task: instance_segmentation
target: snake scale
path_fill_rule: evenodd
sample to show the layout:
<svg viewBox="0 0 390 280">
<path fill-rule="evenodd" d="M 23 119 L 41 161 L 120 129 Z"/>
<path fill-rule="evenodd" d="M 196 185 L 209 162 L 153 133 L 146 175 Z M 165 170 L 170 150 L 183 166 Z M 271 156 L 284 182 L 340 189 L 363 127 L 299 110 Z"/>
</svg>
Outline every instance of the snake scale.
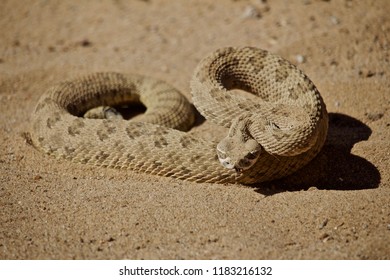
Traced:
<svg viewBox="0 0 390 280">
<path fill-rule="evenodd" d="M 194 105 L 207 120 L 230 129 L 228 135 L 217 144 L 191 135 L 185 132 L 190 129 L 194 121 L 193 108 L 186 98 L 175 89 L 164 82 L 140 75 L 126 75 L 112 72 L 94 73 L 63 82 L 47 90 L 41 97 L 32 115 L 31 141 L 36 148 L 55 157 L 98 166 L 130 170 L 198 182 L 251 184 L 284 177 L 303 167 L 319 153 L 327 136 L 328 118 L 325 105 L 316 87 L 304 73 L 285 59 L 261 49 L 251 47 L 221 48 L 206 57 L 197 65 L 190 83 Z M 92 119 L 84 117 L 85 112 L 100 105 L 113 106 L 142 103 L 146 108 L 146 112 L 129 120 L 119 119 Z M 251 93 L 253 98 L 234 93 L 235 88 Z"/>
</svg>

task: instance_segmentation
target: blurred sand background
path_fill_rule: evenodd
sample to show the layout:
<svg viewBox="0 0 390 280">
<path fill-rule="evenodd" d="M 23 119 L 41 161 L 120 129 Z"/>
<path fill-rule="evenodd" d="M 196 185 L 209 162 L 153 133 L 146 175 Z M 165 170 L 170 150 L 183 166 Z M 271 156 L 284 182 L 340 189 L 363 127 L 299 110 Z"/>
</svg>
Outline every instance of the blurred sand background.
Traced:
<svg viewBox="0 0 390 280">
<path fill-rule="evenodd" d="M 182 1 L 165 0 L 57 1 L 1 1 L 0 8 L 0 259 L 363 259 L 390 259 L 390 186 L 389 182 L 390 154 L 390 66 L 390 1 L 327 0 L 263 1 L 258 0 Z M 189 83 L 193 70 L 201 58 L 220 47 L 247 45 L 262 48 L 278 54 L 298 65 L 313 81 L 323 96 L 330 114 L 329 136 L 321 154 L 308 166 L 291 178 L 253 186 L 198 184 L 142 174 L 98 168 L 56 160 L 42 154 L 26 143 L 23 135 L 30 130 L 30 115 L 41 94 L 49 87 L 65 79 L 96 71 L 113 71 L 144 74 L 161 79 L 173 85 L 190 98 Z M 217 129 L 206 121 L 189 132 L 206 137 L 220 137 Z"/>
</svg>

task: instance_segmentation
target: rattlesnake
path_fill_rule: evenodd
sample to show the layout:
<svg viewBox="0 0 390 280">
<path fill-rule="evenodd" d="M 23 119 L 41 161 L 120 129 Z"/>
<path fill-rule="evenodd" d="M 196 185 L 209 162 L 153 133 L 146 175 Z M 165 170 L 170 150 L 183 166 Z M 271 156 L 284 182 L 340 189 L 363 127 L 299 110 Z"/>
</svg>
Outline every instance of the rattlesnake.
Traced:
<svg viewBox="0 0 390 280">
<path fill-rule="evenodd" d="M 323 146 L 327 134 L 328 120 L 325 105 L 317 89 L 304 73 L 283 58 L 260 49 L 248 47 L 220 49 L 203 59 L 196 68 L 190 84 L 192 91 L 194 105 L 206 119 L 230 129 L 227 137 L 216 143 L 192 136 L 184 131 L 190 129 L 194 121 L 193 108 L 184 96 L 164 82 L 143 76 L 114 73 L 95 73 L 60 83 L 46 91 L 40 99 L 32 115 L 31 139 L 35 147 L 48 154 L 74 161 L 99 166 L 132 170 L 197 182 L 236 183 L 248 184 L 276 179 L 290 174 L 302 167 L 315 157 Z M 145 113 L 130 120 L 102 119 L 84 119 L 83 114 L 90 109 L 101 105 L 116 106 L 125 103 L 143 103 L 147 109 Z M 252 93 L 256 99 L 233 93 L 233 89 L 239 89 Z"/>
</svg>

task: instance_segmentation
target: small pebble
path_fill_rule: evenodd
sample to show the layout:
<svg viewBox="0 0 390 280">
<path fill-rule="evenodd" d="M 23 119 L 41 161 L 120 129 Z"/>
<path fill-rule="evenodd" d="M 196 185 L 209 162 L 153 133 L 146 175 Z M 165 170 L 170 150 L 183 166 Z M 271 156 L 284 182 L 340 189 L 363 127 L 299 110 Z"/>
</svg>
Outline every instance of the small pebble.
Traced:
<svg viewBox="0 0 390 280">
<path fill-rule="evenodd" d="M 34 181 L 37 181 L 42 179 L 43 177 L 41 175 L 37 175 L 35 176 L 34 177 Z"/>
<path fill-rule="evenodd" d="M 278 42 L 276 37 L 273 37 L 269 39 L 268 42 L 273 45 L 276 45 Z"/>
<path fill-rule="evenodd" d="M 360 76 L 369 78 L 375 75 L 376 73 L 374 71 L 367 69 L 360 69 L 358 73 L 359 75 Z"/>
<path fill-rule="evenodd" d="M 261 15 L 259 10 L 255 7 L 251 5 L 250 5 L 246 7 L 242 16 L 244 18 L 261 18 Z"/>
<path fill-rule="evenodd" d="M 347 0 L 346 3 L 346 7 L 350 8 L 351 6 L 352 8 L 353 4 L 351 0 Z"/>
<path fill-rule="evenodd" d="M 92 43 L 87 39 L 85 39 L 81 41 L 80 44 L 82 47 L 88 47 L 92 45 Z"/>
<path fill-rule="evenodd" d="M 378 112 L 369 112 L 365 114 L 369 120 L 374 121 L 376 121 L 380 119 L 384 116 L 384 113 Z"/>
<path fill-rule="evenodd" d="M 344 225 L 344 222 L 341 222 L 340 224 L 334 227 L 334 230 L 336 230 L 340 227 Z"/>
<path fill-rule="evenodd" d="M 305 58 L 304 56 L 299 54 L 300 55 L 296 55 L 295 60 L 296 58 L 297 63 L 302 64 L 300 63 L 304 63 L 306 59 Z"/>
<path fill-rule="evenodd" d="M 337 25 L 341 22 L 340 21 L 337 17 L 333 16 L 331 16 L 330 19 L 332 23 L 332 24 Z"/>
<path fill-rule="evenodd" d="M 327 224 L 328 222 L 328 218 L 327 218 L 320 224 L 319 229 L 323 229 Z"/>
<path fill-rule="evenodd" d="M 320 238 L 323 242 L 327 242 L 330 238 L 331 239 L 330 235 L 327 233 L 325 233 L 321 235 Z"/>
</svg>

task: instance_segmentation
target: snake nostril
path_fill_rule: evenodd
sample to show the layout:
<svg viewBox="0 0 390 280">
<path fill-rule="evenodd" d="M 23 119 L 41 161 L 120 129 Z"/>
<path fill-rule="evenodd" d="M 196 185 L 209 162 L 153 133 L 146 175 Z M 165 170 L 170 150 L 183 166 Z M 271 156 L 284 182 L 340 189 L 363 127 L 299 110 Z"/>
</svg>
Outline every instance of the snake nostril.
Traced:
<svg viewBox="0 0 390 280">
<path fill-rule="evenodd" d="M 221 162 L 224 167 L 228 169 L 232 169 L 234 168 L 234 164 L 232 164 L 229 160 L 225 160 Z"/>
</svg>

